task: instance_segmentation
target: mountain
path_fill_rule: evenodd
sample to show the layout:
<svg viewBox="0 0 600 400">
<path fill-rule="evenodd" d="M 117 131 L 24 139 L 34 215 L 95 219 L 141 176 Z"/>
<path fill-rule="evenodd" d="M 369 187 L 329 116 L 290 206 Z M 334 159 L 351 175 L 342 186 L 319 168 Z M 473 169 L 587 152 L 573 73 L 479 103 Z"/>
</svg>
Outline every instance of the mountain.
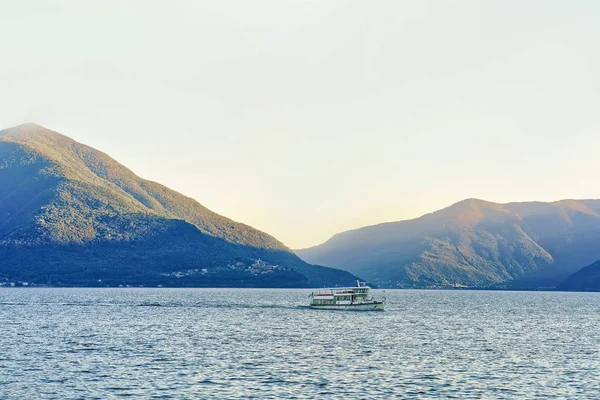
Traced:
<svg viewBox="0 0 600 400">
<path fill-rule="evenodd" d="M 559 290 L 572 291 L 600 291 L 600 260 L 589 265 L 576 272 L 570 276 L 556 288 Z"/>
<path fill-rule="evenodd" d="M 444 209 L 412 220 L 380 224 L 337 234 L 321 245 L 295 252 L 305 261 L 348 270 L 383 287 L 443 287 L 454 286 L 532 288 L 546 288 L 555 286 L 582 266 L 600 259 L 600 200 L 565 200 L 551 203 L 533 202 L 500 204 L 474 199 L 467 199 Z"/>
<path fill-rule="evenodd" d="M 157 183 L 142 179 L 107 155 L 60 134 L 32 123 L 0 131 L 0 282 L 19 281 L 57 285 L 117 285 L 121 284 L 185 286 L 211 286 L 306 287 L 352 283 L 354 276 L 344 271 L 306 264 L 276 239 L 265 233 L 212 212 L 194 200 Z"/>
</svg>

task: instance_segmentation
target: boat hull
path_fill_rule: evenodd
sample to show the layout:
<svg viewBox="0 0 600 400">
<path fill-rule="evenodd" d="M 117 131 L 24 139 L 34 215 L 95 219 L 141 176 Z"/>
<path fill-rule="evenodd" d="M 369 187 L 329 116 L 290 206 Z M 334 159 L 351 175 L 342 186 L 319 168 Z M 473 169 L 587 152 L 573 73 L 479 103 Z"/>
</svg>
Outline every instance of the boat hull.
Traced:
<svg viewBox="0 0 600 400">
<path fill-rule="evenodd" d="M 310 307 L 314 309 L 339 310 L 366 311 L 384 311 L 384 303 L 380 302 L 374 302 L 372 303 L 355 304 L 343 305 L 311 305 Z"/>
</svg>

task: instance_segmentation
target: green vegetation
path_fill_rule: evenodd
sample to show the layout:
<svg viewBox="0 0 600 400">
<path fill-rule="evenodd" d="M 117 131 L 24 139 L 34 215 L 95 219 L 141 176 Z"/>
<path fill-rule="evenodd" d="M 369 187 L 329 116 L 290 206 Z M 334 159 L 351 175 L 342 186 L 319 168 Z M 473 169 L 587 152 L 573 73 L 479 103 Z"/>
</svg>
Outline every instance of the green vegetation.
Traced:
<svg viewBox="0 0 600 400">
<path fill-rule="evenodd" d="M 352 283 L 354 276 L 344 271 L 306 264 L 276 239 L 265 233 L 212 212 L 195 201 L 159 184 L 141 179 L 107 155 L 59 134 L 33 124 L 28 124 L 0 132 L 0 281 L 21 280 L 41 284 L 90 286 L 123 284 L 177 286 L 197 286 L 304 287 Z M 266 262 L 264 269 L 251 267 L 260 259 Z M 178 271 L 194 271 L 183 274 Z"/>
<path fill-rule="evenodd" d="M 413 220 L 376 225 L 338 234 L 320 246 L 296 251 L 304 260 L 334 267 L 342 267 L 384 287 L 494 287 L 517 288 L 552 288 L 582 266 L 600 258 L 600 200 L 568 200 L 551 203 L 521 203 L 499 204 L 470 199 Z"/>
</svg>

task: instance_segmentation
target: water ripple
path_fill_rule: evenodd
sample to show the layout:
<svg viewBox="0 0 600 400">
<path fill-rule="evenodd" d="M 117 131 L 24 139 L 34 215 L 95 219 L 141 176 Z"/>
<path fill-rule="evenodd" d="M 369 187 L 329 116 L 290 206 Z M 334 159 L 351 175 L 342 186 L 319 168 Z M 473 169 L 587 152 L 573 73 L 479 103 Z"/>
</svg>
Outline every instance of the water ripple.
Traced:
<svg viewBox="0 0 600 400">
<path fill-rule="evenodd" d="M 600 294 L 461 291 L 387 291 L 388 307 L 384 313 L 359 313 L 312 310 L 306 306 L 307 290 L 155 289 L 0 289 L 0 399 L 42 398 L 46 399 L 143 398 L 153 399 L 192 398 L 362 398 L 597 398 L 600 392 L 598 379 L 600 339 L 596 332 L 600 321 Z"/>
</svg>

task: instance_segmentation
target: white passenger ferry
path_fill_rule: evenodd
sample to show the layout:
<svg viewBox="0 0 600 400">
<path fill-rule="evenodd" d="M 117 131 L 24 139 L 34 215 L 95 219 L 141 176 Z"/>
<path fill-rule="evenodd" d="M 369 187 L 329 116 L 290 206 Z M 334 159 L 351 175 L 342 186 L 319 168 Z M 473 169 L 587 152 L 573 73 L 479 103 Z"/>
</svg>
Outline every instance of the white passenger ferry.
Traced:
<svg viewBox="0 0 600 400">
<path fill-rule="evenodd" d="M 308 296 L 311 297 L 310 307 L 314 309 L 345 310 L 359 310 L 364 311 L 371 310 L 384 311 L 385 299 L 377 300 L 369 296 L 371 288 L 364 282 L 357 281 L 357 286 L 353 287 L 320 289 Z"/>
</svg>

